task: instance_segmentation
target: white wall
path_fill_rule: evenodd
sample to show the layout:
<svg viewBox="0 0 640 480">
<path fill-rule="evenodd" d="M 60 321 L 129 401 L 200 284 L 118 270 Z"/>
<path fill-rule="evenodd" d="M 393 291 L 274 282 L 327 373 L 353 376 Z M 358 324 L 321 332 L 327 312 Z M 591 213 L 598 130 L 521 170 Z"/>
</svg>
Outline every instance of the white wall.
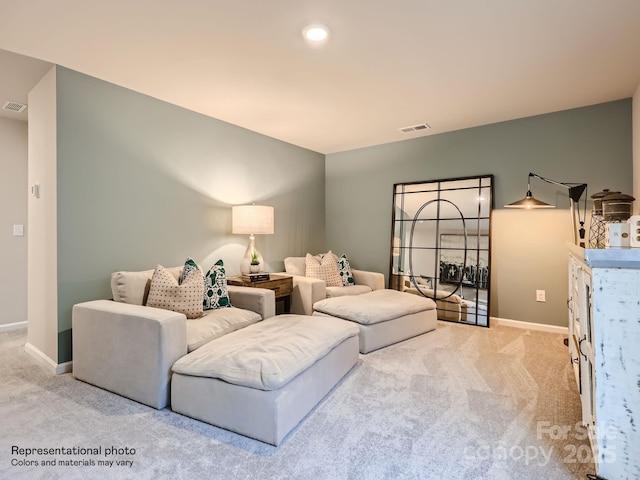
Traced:
<svg viewBox="0 0 640 480">
<path fill-rule="evenodd" d="M 58 364 L 57 289 L 57 261 L 56 154 L 56 67 L 53 67 L 33 89 L 29 94 L 28 157 L 28 185 L 40 184 L 40 199 L 28 194 L 28 230 L 30 234 L 28 238 L 28 346 L 45 356 L 54 364 Z"/>
<path fill-rule="evenodd" d="M 2 272 L 2 284 L 0 290 L 0 303 L 4 311 L 0 319 L 0 331 L 4 326 L 27 321 L 27 315 L 27 203 L 27 123 L 19 121 L 0 118 L 0 144 L 2 148 L 0 163 L 2 174 L 0 178 L 0 272 Z M 25 236 L 19 237 L 13 236 L 13 225 L 24 225 Z"/>
</svg>

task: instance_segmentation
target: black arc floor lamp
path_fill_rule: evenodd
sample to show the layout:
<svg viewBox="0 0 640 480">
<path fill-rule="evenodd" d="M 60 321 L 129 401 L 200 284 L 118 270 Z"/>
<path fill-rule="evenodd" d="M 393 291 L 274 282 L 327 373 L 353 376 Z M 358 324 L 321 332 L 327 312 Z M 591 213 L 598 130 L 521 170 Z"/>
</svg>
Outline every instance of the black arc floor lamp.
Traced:
<svg viewBox="0 0 640 480">
<path fill-rule="evenodd" d="M 534 173 L 528 173 L 528 183 L 527 192 L 525 198 L 504 206 L 507 208 L 531 209 L 546 208 L 555 208 L 555 206 L 546 203 L 533 197 L 530 186 L 532 176 L 548 183 L 569 189 L 571 218 L 572 216 L 573 237 L 574 243 L 584 248 L 585 246 L 585 230 L 584 226 L 586 211 L 586 196 L 584 202 L 584 206 L 581 217 L 579 202 L 581 197 L 587 188 L 587 184 L 583 183 L 560 182 L 546 178 Z"/>
</svg>

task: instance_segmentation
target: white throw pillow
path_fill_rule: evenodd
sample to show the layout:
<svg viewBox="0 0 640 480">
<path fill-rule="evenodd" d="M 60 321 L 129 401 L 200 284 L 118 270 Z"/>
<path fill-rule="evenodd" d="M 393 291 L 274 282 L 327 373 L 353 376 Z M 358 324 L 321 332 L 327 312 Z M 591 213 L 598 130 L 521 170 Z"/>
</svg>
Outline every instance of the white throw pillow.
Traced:
<svg viewBox="0 0 640 480">
<path fill-rule="evenodd" d="M 337 258 L 330 250 L 327 254 L 313 255 L 307 253 L 305 259 L 305 276 L 308 277 L 324 280 L 328 287 L 339 287 L 343 286 L 342 280 L 338 271 Z"/>
<path fill-rule="evenodd" d="M 202 273 L 199 269 L 194 269 L 183 279 L 182 284 L 162 265 L 158 265 L 153 274 L 150 285 L 147 306 L 159 308 L 185 314 L 188 319 L 200 318 L 203 314 L 203 305 L 204 279 Z"/>
</svg>

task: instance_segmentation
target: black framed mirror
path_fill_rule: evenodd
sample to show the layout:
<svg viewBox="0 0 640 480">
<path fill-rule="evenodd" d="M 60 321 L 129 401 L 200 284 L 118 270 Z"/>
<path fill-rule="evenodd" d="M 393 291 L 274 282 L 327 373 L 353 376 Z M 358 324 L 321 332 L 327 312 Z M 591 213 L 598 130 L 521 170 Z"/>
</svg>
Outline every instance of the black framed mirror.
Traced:
<svg viewBox="0 0 640 480">
<path fill-rule="evenodd" d="M 493 206 L 493 175 L 394 184 L 389 284 L 390 288 L 433 299 L 437 305 L 438 319 L 480 326 L 489 327 L 490 277 L 491 214 Z"/>
</svg>

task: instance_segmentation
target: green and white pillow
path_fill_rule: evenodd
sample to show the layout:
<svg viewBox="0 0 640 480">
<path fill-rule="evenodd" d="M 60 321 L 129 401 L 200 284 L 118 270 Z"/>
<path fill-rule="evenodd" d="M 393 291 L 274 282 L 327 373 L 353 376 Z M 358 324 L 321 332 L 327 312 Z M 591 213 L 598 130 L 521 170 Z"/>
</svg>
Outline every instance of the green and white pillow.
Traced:
<svg viewBox="0 0 640 480">
<path fill-rule="evenodd" d="M 204 310 L 214 309 L 232 306 L 229 298 L 225 271 L 222 259 L 218 260 L 209 270 L 205 276 L 205 285 L 203 307 Z"/>
<path fill-rule="evenodd" d="M 232 306 L 229 298 L 225 271 L 222 259 L 218 260 L 204 276 L 203 310 L 208 310 Z M 196 264 L 191 258 L 188 258 L 185 263 L 181 279 L 186 278 L 191 271 L 196 270 L 202 271 L 201 267 Z"/>
<path fill-rule="evenodd" d="M 184 280 L 189 274 L 190 273 L 195 270 L 199 270 L 204 276 L 204 274 L 202 270 L 192 258 L 188 257 L 186 261 L 185 262 L 181 277 L 180 278 L 180 282 L 179 282 L 181 285 Z"/>
<path fill-rule="evenodd" d="M 355 285 L 355 280 L 354 280 L 350 265 L 348 260 L 346 254 L 344 254 L 337 260 L 337 264 L 340 277 L 342 281 L 343 286 L 351 286 Z"/>
</svg>

